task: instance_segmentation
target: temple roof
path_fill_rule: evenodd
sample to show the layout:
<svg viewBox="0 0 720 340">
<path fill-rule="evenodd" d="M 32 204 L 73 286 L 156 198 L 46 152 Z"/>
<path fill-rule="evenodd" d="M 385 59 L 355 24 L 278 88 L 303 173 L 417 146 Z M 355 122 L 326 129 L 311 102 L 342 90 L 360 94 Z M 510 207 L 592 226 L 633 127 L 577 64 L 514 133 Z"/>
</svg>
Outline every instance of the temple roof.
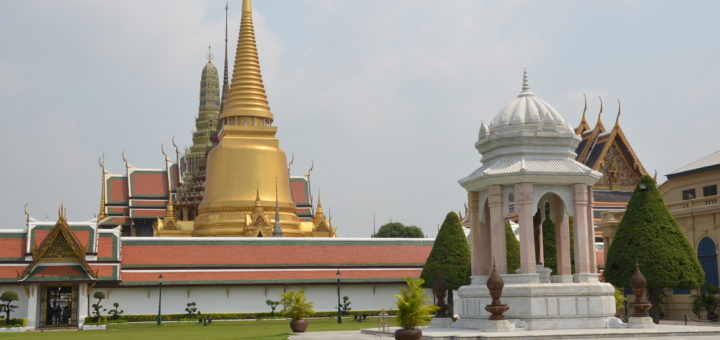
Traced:
<svg viewBox="0 0 720 340">
<path fill-rule="evenodd" d="M 621 111 L 620 105 L 618 101 L 618 111 L 615 124 L 611 130 L 606 130 L 602 120 L 603 105 L 601 100 L 600 109 L 595 127 L 589 130 L 585 128 L 586 123 L 585 118 L 574 131 L 579 132 L 582 139 L 576 150 L 576 160 L 583 163 L 592 169 L 603 173 L 603 178 L 595 185 L 595 189 L 611 189 L 632 190 L 640 176 L 648 174 L 632 148 L 619 123 Z"/>
<path fill-rule="evenodd" d="M 683 176 L 720 168 L 720 150 L 713 153 L 702 158 L 677 169 L 670 173 L 666 175 L 668 179 Z"/>
</svg>

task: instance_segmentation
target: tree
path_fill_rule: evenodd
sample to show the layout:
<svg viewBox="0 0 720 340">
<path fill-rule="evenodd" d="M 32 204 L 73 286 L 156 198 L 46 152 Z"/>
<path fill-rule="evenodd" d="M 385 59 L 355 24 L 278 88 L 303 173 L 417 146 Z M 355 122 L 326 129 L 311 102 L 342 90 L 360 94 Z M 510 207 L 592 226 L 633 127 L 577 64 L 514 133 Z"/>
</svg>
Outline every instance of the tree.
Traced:
<svg viewBox="0 0 720 340">
<path fill-rule="evenodd" d="M 506 219 L 505 223 L 506 243 L 506 250 L 507 272 L 511 274 L 515 272 L 520 266 L 520 248 L 519 242 L 515 236 L 512 230 L 510 223 Z"/>
<path fill-rule="evenodd" d="M 456 212 L 449 212 L 446 217 L 442 225 L 434 242 L 433 247 L 421 273 L 421 277 L 424 281 L 423 287 L 428 288 L 432 288 L 438 275 L 442 275 L 446 279 L 450 290 L 456 290 L 461 286 L 466 285 L 470 283 L 471 263 L 469 246 L 460 222 L 459 217 Z M 452 294 L 448 294 L 448 303 L 452 304 Z"/>
<path fill-rule="evenodd" d="M 280 303 L 280 301 L 276 301 L 268 299 L 264 302 L 271 308 L 271 317 L 273 317 L 276 309 Z"/>
<path fill-rule="evenodd" d="M 545 206 L 545 219 L 542 223 L 542 231 L 544 267 L 552 269 L 552 274 L 557 274 L 557 253 L 556 234 L 555 230 L 556 226 L 554 221 L 549 218 L 550 214 L 549 204 Z M 569 232 L 570 250 L 571 264 L 574 263 L 574 246 L 573 231 L 572 216 L 569 219 Z M 595 250 L 592 248 L 592 256 L 595 256 Z M 590 236 L 594 238 L 594 234 Z M 574 268 L 574 265 L 570 267 Z"/>
<path fill-rule="evenodd" d="M 689 242 L 664 204 L 655 182 L 650 176 L 645 175 L 640 179 L 630 200 L 623 218 L 618 226 L 618 231 L 608 251 L 604 276 L 607 281 L 618 287 L 629 287 L 629 280 L 635 269 L 636 262 L 648 281 L 647 290 L 652 305 L 651 314 L 656 323 L 658 322 L 659 290 L 663 288 L 699 288 L 704 282 L 704 273 Z"/>
<path fill-rule="evenodd" d="M 342 305 L 341 303 L 340 310 L 342 315 L 345 315 L 353 308 L 349 307 L 351 303 L 349 297 L 347 296 L 343 296 L 342 301 Z"/>
<path fill-rule="evenodd" d="M 95 317 L 100 318 L 100 311 L 103 307 L 104 306 L 100 305 L 101 301 L 106 298 L 106 297 L 105 293 L 101 291 L 98 291 L 94 293 L 93 297 L 99 300 L 96 303 L 91 306 L 94 310 Z"/>
<path fill-rule="evenodd" d="M 113 305 L 114 309 L 109 310 L 108 312 L 112 319 L 115 320 L 119 319 L 121 314 L 123 314 L 124 310 L 119 310 L 119 305 L 121 305 L 117 302 L 116 301 Z"/>
<path fill-rule="evenodd" d="M 424 234 L 421 229 L 416 226 L 406 226 L 399 222 L 391 222 L 381 226 L 377 233 L 371 236 L 373 237 L 384 238 L 425 238 Z"/>
<path fill-rule="evenodd" d="M 185 310 L 187 314 L 187 318 L 194 318 L 198 311 L 198 310 L 196 302 L 190 302 L 186 304 L 186 306 Z"/>
<path fill-rule="evenodd" d="M 17 293 L 13 291 L 6 291 L 0 296 L 0 300 L 3 303 L 0 305 L 2 312 L 5 312 L 6 316 L 6 321 L 9 325 L 10 319 L 10 313 L 18 308 L 18 306 L 11 303 L 17 301 L 18 301 L 19 297 Z"/>
</svg>

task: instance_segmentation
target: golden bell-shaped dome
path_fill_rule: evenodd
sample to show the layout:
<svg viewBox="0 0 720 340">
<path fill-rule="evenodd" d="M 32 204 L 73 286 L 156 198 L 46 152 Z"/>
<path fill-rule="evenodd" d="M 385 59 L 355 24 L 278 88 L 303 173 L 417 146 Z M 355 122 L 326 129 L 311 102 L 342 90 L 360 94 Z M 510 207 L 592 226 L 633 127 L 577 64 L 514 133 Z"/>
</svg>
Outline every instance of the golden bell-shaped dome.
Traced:
<svg viewBox="0 0 720 340">
<path fill-rule="evenodd" d="M 286 155 L 280 148 L 276 134 L 277 128 L 271 125 L 273 116 L 270 111 L 262 80 L 255 41 L 250 0 L 244 0 L 243 5 L 241 26 L 233 74 L 233 80 L 224 110 L 220 116 L 222 127 L 218 134 L 219 142 L 208 154 L 204 197 L 198 208 L 198 215 L 195 221 L 195 236 L 248 236 L 252 237 L 272 235 L 274 219 L 259 223 L 251 217 L 261 210 L 268 213 L 274 211 L 277 203 L 284 236 L 304 236 L 299 228 L 300 222 L 295 211 L 295 204 L 291 196 Z"/>
</svg>

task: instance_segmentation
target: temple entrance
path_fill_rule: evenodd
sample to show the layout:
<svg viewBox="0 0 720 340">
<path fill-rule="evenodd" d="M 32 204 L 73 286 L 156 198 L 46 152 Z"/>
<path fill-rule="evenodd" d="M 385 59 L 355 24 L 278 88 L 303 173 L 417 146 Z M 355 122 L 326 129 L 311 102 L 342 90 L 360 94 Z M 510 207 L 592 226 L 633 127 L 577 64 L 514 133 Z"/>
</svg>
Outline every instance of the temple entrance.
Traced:
<svg viewBox="0 0 720 340">
<path fill-rule="evenodd" d="M 78 289 L 77 285 L 48 285 L 42 287 L 41 301 L 40 306 L 40 327 L 77 327 L 78 323 L 77 316 L 77 295 Z"/>
</svg>

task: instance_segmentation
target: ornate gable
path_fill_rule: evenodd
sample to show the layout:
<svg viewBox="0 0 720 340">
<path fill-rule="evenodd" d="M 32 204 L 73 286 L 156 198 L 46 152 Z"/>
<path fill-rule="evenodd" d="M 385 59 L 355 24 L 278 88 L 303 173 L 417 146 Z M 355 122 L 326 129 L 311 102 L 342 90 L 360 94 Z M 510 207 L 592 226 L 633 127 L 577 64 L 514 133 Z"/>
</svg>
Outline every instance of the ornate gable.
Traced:
<svg viewBox="0 0 720 340">
<path fill-rule="evenodd" d="M 33 262 L 19 276 L 19 281 L 26 281 L 34 275 L 42 270 L 38 267 L 42 267 L 47 263 L 65 263 L 74 267 L 80 267 L 83 273 L 82 277 L 88 279 L 93 280 L 97 277 L 86 261 L 85 257 L 86 250 L 74 234 L 67 223 L 65 213 L 61 206 L 59 217 L 57 222 L 53 228 L 40 245 L 35 247 L 32 252 Z"/>
<path fill-rule="evenodd" d="M 604 144 L 604 148 L 592 168 L 605 174 L 595 186 L 597 189 L 620 189 L 629 190 L 633 189 L 640 177 L 647 173 L 629 144 L 618 124 L 616 124 L 607 140 Z"/>
<path fill-rule="evenodd" d="M 602 102 L 597 124 L 593 130 L 587 130 L 584 115 L 581 124 L 575 131 L 581 135 L 582 140 L 578 147 L 576 159 L 592 169 L 604 173 L 603 177 L 595 185 L 595 189 L 618 190 L 632 190 L 641 176 L 647 173 L 630 145 L 619 124 L 619 119 L 621 112 L 619 103 L 617 116 L 615 124 L 611 131 L 606 131 L 601 119 Z"/>
</svg>

